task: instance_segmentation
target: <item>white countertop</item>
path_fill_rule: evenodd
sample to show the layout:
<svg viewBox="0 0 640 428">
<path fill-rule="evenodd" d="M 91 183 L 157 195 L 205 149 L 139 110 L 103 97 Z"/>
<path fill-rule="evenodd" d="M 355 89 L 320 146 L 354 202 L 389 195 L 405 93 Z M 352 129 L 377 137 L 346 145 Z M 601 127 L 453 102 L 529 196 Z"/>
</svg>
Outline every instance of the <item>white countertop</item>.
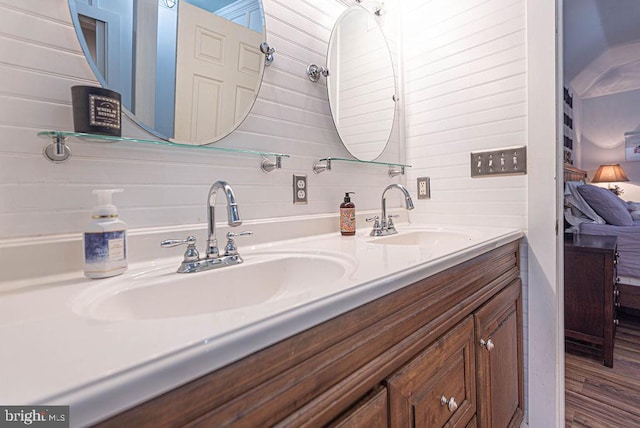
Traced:
<svg viewBox="0 0 640 428">
<path fill-rule="evenodd" d="M 79 272 L 36 279 L 0 288 L 7 291 L 0 293 L 0 341 L 3 351 L 0 355 L 0 402 L 4 405 L 71 405 L 71 426 L 83 426 L 103 419 L 176 387 L 276 342 L 363 304 L 523 236 L 520 230 L 501 228 L 478 228 L 453 226 L 446 229 L 463 230 L 475 237 L 469 244 L 438 247 L 430 250 L 414 245 L 374 245 L 365 231 L 350 237 L 331 234 L 247 247 L 238 246 L 246 264 L 266 253 L 282 251 L 331 255 L 345 260 L 350 267 L 349 276 L 308 292 L 243 308 L 174 318 L 112 321 L 94 318 L 78 309 L 87 296 L 149 270 L 150 266 L 169 266 L 172 270 L 178 267 L 181 258 L 160 259 L 152 262 L 133 264 L 123 276 L 102 280 L 88 280 Z M 422 228 L 404 224 L 397 227 L 401 234 Z"/>
</svg>

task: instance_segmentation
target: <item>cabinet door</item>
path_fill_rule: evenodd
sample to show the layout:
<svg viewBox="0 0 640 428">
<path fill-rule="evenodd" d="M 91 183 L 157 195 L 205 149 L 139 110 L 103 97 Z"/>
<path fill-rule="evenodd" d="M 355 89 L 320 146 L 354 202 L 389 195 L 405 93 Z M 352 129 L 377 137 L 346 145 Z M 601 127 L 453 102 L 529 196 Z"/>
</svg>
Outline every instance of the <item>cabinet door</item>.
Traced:
<svg viewBox="0 0 640 428">
<path fill-rule="evenodd" d="M 390 421 L 392 427 L 465 427 L 472 419 L 476 410 L 474 337 L 472 317 L 468 317 L 457 326 L 429 347 L 388 380 L 388 388 L 390 407 Z"/>
<path fill-rule="evenodd" d="M 519 426 L 523 416 L 523 382 L 522 335 L 521 281 L 517 280 L 503 290 L 474 314 L 476 329 L 477 380 L 478 428 L 488 427 L 499 428 Z"/>
<path fill-rule="evenodd" d="M 360 427 L 375 428 L 384 428 L 388 427 L 388 406 L 387 391 L 384 385 L 355 406 L 343 416 L 333 423 L 328 426 L 332 428 L 356 428 Z"/>
</svg>

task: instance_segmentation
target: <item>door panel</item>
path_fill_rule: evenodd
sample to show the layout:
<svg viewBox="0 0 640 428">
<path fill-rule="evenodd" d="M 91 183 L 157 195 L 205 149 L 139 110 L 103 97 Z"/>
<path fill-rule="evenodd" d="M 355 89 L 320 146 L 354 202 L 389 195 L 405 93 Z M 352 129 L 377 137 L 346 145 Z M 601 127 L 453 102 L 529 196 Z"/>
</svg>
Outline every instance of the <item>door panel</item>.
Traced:
<svg viewBox="0 0 640 428">
<path fill-rule="evenodd" d="M 176 75 L 176 96 L 175 139 L 182 142 L 208 143 L 217 139 L 232 131 L 238 123 L 238 118 L 243 118 L 252 106 L 260 81 L 264 57 L 259 51 L 262 35 L 243 26 L 239 25 L 185 2 L 181 2 L 178 26 L 178 53 Z"/>
</svg>

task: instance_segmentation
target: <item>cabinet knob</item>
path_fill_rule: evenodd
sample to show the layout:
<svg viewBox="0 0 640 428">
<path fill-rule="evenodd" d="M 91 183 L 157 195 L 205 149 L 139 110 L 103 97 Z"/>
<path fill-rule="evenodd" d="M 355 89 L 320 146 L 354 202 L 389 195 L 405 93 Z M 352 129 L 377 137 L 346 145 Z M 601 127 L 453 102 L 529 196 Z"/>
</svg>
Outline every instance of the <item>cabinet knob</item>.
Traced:
<svg viewBox="0 0 640 428">
<path fill-rule="evenodd" d="M 449 411 L 453 412 L 458 408 L 458 404 L 456 402 L 454 397 L 450 397 L 452 398 L 448 399 L 443 395 L 442 394 L 440 401 L 441 405 L 444 406 L 446 405 Z"/>
<path fill-rule="evenodd" d="M 489 352 L 493 350 L 494 348 L 494 344 L 492 340 L 490 339 L 489 338 L 486 342 L 484 339 L 480 339 L 480 345 L 486 348 Z"/>
</svg>

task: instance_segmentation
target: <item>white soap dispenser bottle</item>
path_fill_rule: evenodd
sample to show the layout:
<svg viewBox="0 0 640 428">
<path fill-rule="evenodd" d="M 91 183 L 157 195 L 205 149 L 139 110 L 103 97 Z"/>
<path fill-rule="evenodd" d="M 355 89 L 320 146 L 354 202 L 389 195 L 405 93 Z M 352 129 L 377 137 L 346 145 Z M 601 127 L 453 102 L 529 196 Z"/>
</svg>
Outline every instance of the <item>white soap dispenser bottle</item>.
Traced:
<svg viewBox="0 0 640 428">
<path fill-rule="evenodd" d="M 106 190 L 92 190 L 98 197 L 98 204 L 92 211 L 92 218 L 85 229 L 83 237 L 84 257 L 84 274 L 89 278 L 105 278 L 121 274 L 127 269 L 126 224 L 118 218 L 117 208 L 112 203 L 112 194 L 122 192 L 124 189 L 108 189 Z"/>
</svg>

